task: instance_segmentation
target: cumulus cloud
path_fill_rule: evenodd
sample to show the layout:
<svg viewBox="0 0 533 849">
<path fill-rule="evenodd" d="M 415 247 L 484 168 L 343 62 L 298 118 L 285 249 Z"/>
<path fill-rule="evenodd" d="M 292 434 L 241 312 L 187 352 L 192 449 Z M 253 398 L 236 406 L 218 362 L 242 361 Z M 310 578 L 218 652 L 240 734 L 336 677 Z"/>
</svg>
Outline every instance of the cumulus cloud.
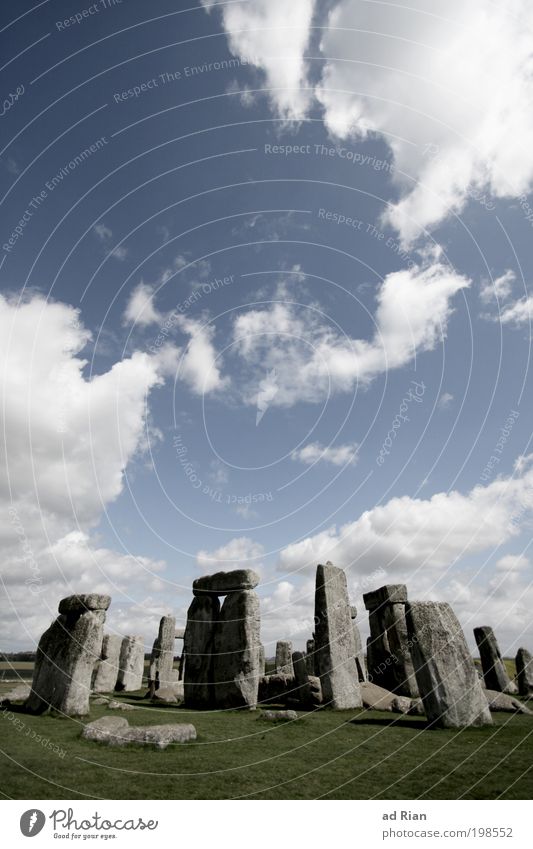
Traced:
<svg viewBox="0 0 533 849">
<path fill-rule="evenodd" d="M 288 120 L 300 120 L 305 114 L 311 96 L 304 89 L 307 84 L 304 54 L 309 38 L 315 0 L 291 0 L 290 4 L 282 0 L 251 0 L 246 3 L 226 4 L 221 11 L 223 25 L 227 35 L 229 48 L 233 55 L 261 70 L 265 74 L 267 87 L 271 88 L 270 97 L 272 104 L 281 117 Z M 207 0 L 200 0 L 208 10 L 212 4 Z"/>
<path fill-rule="evenodd" d="M 429 10 L 424 0 L 416 0 L 408 6 L 388 3 L 386 16 L 381 5 L 360 0 L 341 0 L 330 12 L 327 32 L 323 35 L 321 51 L 328 58 L 317 92 L 327 128 L 336 138 L 364 138 L 370 133 L 380 133 L 395 153 L 396 174 L 403 171 L 401 199 L 390 207 L 385 217 L 398 230 L 405 244 L 418 237 L 424 229 L 433 227 L 453 211 L 460 212 L 470 196 L 478 198 L 483 190 L 498 198 L 518 196 L 530 189 L 533 178 L 533 161 L 529 153 L 533 140 L 533 118 L 529 107 L 533 94 L 530 12 L 528 0 L 514 0 L 502 6 L 480 0 L 435 0 Z"/>
<path fill-rule="evenodd" d="M 348 465 L 355 465 L 357 461 L 357 455 L 358 443 L 352 443 L 335 446 L 323 446 L 318 442 L 310 443 L 290 455 L 292 459 L 303 463 L 307 465 L 313 465 L 318 462 L 322 462 L 340 467 Z"/>
<path fill-rule="evenodd" d="M 0 298 L 0 355 L 4 409 L 4 436 L 1 448 L 0 499 L 0 543 L 2 550 L 4 587 L 9 587 L 9 603 L 23 620 L 35 601 L 32 588 L 49 601 L 55 614 L 58 597 L 76 589 L 108 587 L 122 575 L 121 588 L 127 590 L 127 585 L 154 588 L 153 577 L 163 565 L 93 546 L 88 535 L 98 521 L 104 507 L 115 501 L 123 490 L 125 469 L 145 444 L 147 397 L 163 380 L 157 358 L 138 352 L 112 366 L 107 372 L 88 378 L 84 373 L 86 363 L 81 354 L 90 337 L 74 307 L 36 297 L 21 303 Z"/>
<path fill-rule="evenodd" d="M 250 568 L 256 571 L 260 570 L 264 549 L 262 545 L 247 537 L 239 537 L 231 540 L 213 551 L 199 550 L 196 556 L 197 566 L 205 573 L 209 574 L 219 571 L 228 571 L 239 568 Z"/>
<path fill-rule="evenodd" d="M 440 262 L 388 274 L 377 294 L 377 306 L 374 317 L 375 329 L 370 341 L 342 336 L 339 331 L 314 304 L 304 308 L 286 300 L 276 301 L 267 308 L 250 310 L 239 315 L 234 324 L 233 334 L 236 348 L 245 366 L 243 395 L 246 403 L 253 404 L 258 400 L 257 375 L 275 375 L 276 391 L 269 400 L 270 405 L 286 407 L 300 401 L 315 402 L 324 398 L 330 392 L 350 391 L 357 383 L 366 384 L 389 369 L 405 366 L 419 353 L 432 350 L 445 336 L 449 317 L 452 311 L 451 300 L 458 291 L 470 285 L 469 281 Z"/>
<path fill-rule="evenodd" d="M 127 324 L 131 323 L 139 327 L 144 327 L 162 323 L 164 317 L 156 308 L 154 302 L 155 293 L 153 285 L 145 284 L 142 280 L 132 291 L 126 304 L 123 315 L 123 323 Z"/>
</svg>

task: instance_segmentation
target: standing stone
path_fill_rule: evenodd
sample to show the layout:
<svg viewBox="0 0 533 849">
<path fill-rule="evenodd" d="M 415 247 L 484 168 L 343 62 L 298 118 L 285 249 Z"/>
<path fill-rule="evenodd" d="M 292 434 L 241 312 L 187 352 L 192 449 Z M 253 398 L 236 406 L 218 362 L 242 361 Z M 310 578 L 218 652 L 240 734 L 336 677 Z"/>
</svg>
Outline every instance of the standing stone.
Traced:
<svg viewBox="0 0 533 849">
<path fill-rule="evenodd" d="M 291 703 L 294 699 L 302 709 L 310 709 L 313 705 L 312 693 L 304 654 L 301 652 L 294 652 L 292 655 L 292 662 L 294 674 L 294 682 L 291 694 Z"/>
<path fill-rule="evenodd" d="M 259 682 L 260 612 L 259 598 L 253 590 L 245 590 L 227 595 L 221 609 L 219 620 L 216 625 L 213 647 L 213 676 L 216 708 L 226 708 L 255 707 L 257 703 Z"/>
<path fill-rule="evenodd" d="M 349 709 L 361 707 L 362 703 L 357 671 L 354 657 L 355 649 L 350 607 L 348 596 L 346 576 L 343 570 L 329 563 L 317 566 L 315 598 L 315 665 L 321 684 L 324 703 L 336 709 Z"/>
<path fill-rule="evenodd" d="M 428 720 L 434 725 L 447 728 L 487 725 L 492 724 L 489 708 L 461 627 L 450 605 L 446 603 L 428 602 L 406 602 L 406 621 L 418 686 Z"/>
<path fill-rule="evenodd" d="M 524 648 L 519 648 L 515 660 L 519 694 L 523 696 L 530 696 L 533 692 L 533 659 L 529 651 Z"/>
<path fill-rule="evenodd" d="M 515 693 L 517 690 L 513 682 L 511 682 L 501 655 L 497 641 L 492 628 L 489 626 L 483 626 L 474 629 L 474 633 L 480 656 L 484 680 L 486 688 L 492 690 L 507 693 Z"/>
<path fill-rule="evenodd" d="M 407 600 L 407 588 L 402 584 L 397 585 L 386 585 L 363 596 L 365 607 L 369 612 L 370 640 L 367 646 L 367 658 L 368 680 L 390 691 L 413 698 L 419 696 L 410 652 L 405 619 L 405 607 Z"/>
<path fill-rule="evenodd" d="M 293 678 L 294 674 L 292 660 L 292 643 L 289 641 L 278 641 L 276 645 L 275 668 L 276 674 L 287 675 Z"/>
<path fill-rule="evenodd" d="M 84 715 L 89 713 L 89 699 L 93 669 L 101 654 L 105 617 L 112 598 L 106 595 L 89 594 L 71 596 L 62 600 L 59 605 L 59 615 L 39 641 L 30 696 L 27 702 L 27 709 L 34 713 L 42 713 L 51 708 L 67 716 Z"/>
<path fill-rule="evenodd" d="M 366 668 L 364 655 L 360 633 L 356 622 L 357 614 L 357 609 L 353 604 L 351 607 L 351 613 L 355 651 L 355 659 L 359 682 L 365 682 L 367 679 Z"/>
<path fill-rule="evenodd" d="M 138 634 L 134 636 L 125 636 L 122 641 L 119 662 L 119 670 L 115 689 L 118 691 L 133 692 L 141 689 L 143 684 L 144 662 L 144 638 Z"/>
<path fill-rule="evenodd" d="M 184 641 L 184 670 L 183 674 L 184 686 L 184 697 L 186 706 L 194 708 L 208 708 L 214 706 L 214 696 L 212 654 L 214 635 L 214 626 L 219 617 L 220 611 L 220 604 L 217 596 L 213 595 L 202 594 L 195 596 L 188 610 Z"/>
<path fill-rule="evenodd" d="M 119 669 L 119 663 L 122 641 L 122 637 L 118 635 L 105 634 L 103 639 L 101 656 L 96 665 L 94 672 L 94 678 L 92 688 L 95 693 L 105 693 L 114 691 L 117 680 Z"/>
<path fill-rule="evenodd" d="M 266 666 L 266 662 L 265 649 L 263 644 L 260 644 L 259 649 L 259 673 L 260 677 L 265 676 Z"/>
<path fill-rule="evenodd" d="M 306 663 L 308 675 L 315 676 L 315 641 L 312 639 L 306 641 Z"/>
<path fill-rule="evenodd" d="M 163 616 L 160 621 L 158 636 L 154 643 L 151 656 L 149 670 L 149 689 L 150 697 L 153 697 L 156 691 L 161 687 L 167 687 L 171 686 L 174 657 L 176 625 L 174 616 Z"/>
<path fill-rule="evenodd" d="M 201 577 L 193 581 L 193 593 L 197 596 L 203 593 L 220 596 L 235 592 L 241 592 L 242 590 L 253 589 L 258 585 L 260 579 L 258 574 L 252 570 L 248 569 L 240 569 L 227 572 L 219 572 L 214 574 Z"/>
</svg>

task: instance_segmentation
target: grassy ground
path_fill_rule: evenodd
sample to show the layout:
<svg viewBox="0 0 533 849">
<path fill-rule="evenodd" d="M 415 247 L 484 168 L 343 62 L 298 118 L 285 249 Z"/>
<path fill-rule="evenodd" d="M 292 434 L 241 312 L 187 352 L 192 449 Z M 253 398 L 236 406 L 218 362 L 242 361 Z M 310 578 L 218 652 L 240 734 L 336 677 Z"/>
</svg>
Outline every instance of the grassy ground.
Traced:
<svg viewBox="0 0 533 849">
<path fill-rule="evenodd" d="M 193 722 L 199 735 L 197 742 L 157 751 L 140 747 L 113 749 L 79 739 L 83 722 L 50 716 L 33 718 L 22 713 L 0 711 L 1 790 L 7 797 L 32 799 L 119 798 L 229 799 L 238 797 L 270 799 L 346 798 L 414 799 L 418 798 L 527 799 L 533 794 L 533 716 L 494 714 L 495 727 L 458 731 L 428 730 L 422 718 L 363 711 L 345 712 L 321 711 L 304 715 L 296 722 L 276 725 L 257 718 L 259 712 L 193 712 L 170 706 L 155 707 L 135 693 L 117 697 L 134 705 L 139 709 L 123 713 L 96 706 L 91 709 L 91 721 L 105 714 L 126 717 L 131 724 L 156 724 L 172 722 Z"/>
</svg>

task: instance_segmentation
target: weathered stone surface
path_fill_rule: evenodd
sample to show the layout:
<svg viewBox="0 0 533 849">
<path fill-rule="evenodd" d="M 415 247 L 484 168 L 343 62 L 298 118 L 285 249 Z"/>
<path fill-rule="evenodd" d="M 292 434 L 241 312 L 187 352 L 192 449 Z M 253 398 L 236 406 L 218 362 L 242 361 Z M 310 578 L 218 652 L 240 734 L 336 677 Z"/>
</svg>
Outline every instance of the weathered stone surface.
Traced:
<svg viewBox="0 0 533 849">
<path fill-rule="evenodd" d="M 104 716 L 99 719 L 87 724 L 84 728 L 81 734 L 82 738 L 91 741 L 109 743 L 111 738 L 116 738 L 128 730 L 129 726 L 128 719 L 115 716 Z"/>
<path fill-rule="evenodd" d="M 523 696 L 528 696 L 533 693 L 533 659 L 529 651 L 524 648 L 519 648 L 515 658 L 516 674 L 518 685 L 519 694 Z"/>
<path fill-rule="evenodd" d="M 248 569 L 240 569 L 227 572 L 219 572 L 212 575 L 206 575 L 193 581 L 193 594 L 214 594 L 218 596 L 240 591 L 245 590 L 253 590 L 258 584 L 260 579 L 258 574 L 252 570 Z"/>
<path fill-rule="evenodd" d="M 360 632 L 355 619 L 357 618 L 352 614 L 352 624 L 354 641 L 355 653 L 354 655 L 355 659 L 359 682 L 363 682 L 367 680 L 367 676 L 365 660 Z M 352 606 L 352 611 L 355 610 Z"/>
<path fill-rule="evenodd" d="M 312 639 L 306 641 L 306 661 L 307 671 L 309 675 L 315 675 L 315 641 Z"/>
<path fill-rule="evenodd" d="M 259 673 L 260 677 L 265 676 L 266 664 L 266 660 L 264 644 L 259 646 Z"/>
<path fill-rule="evenodd" d="M 96 697 L 91 699 L 91 705 L 109 705 L 110 699 L 105 697 Z"/>
<path fill-rule="evenodd" d="M 382 711 L 389 711 L 403 713 L 407 713 L 410 709 L 412 700 L 406 697 L 398 697 L 396 694 L 370 682 L 363 682 L 361 685 L 361 692 L 363 705 L 366 709 Z"/>
<path fill-rule="evenodd" d="M 346 575 L 342 570 L 329 563 L 317 566 L 315 599 L 315 668 L 321 681 L 323 702 L 336 709 L 350 709 L 360 707 L 362 703 L 357 671 L 354 657 L 355 649 L 350 607 L 347 589 Z"/>
<path fill-rule="evenodd" d="M 493 629 L 489 626 L 483 626 L 474 629 L 474 633 L 480 656 L 485 684 L 487 689 L 510 693 L 517 691 L 512 684 L 506 670 Z"/>
<path fill-rule="evenodd" d="M 260 631 L 260 607 L 258 595 L 252 590 L 245 590 L 227 595 L 220 611 L 220 616 L 215 628 L 213 648 L 213 676 L 216 707 L 223 708 L 255 707 L 258 701 Z"/>
<path fill-rule="evenodd" d="M 119 670 L 115 690 L 129 692 L 140 690 L 143 684 L 144 662 L 144 640 L 142 636 L 138 635 L 132 636 L 125 636 L 122 641 L 119 662 Z"/>
<path fill-rule="evenodd" d="M 288 641 L 277 641 L 276 645 L 275 666 L 276 673 L 280 675 L 286 675 L 293 676 L 294 674 L 292 663 L 292 642 Z"/>
<path fill-rule="evenodd" d="M 386 585 L 381 587 L 376 590 L 363 594 L 363 599 L 366 609 L 370 611 L 388 604 L 405 604 L 408 599 L 406 586 L 402 584 L 397 585 Z"/>
<path fill-rule="evenodd" d="M 262 710 L 258 716 L 258 720 L 274 721 L 275 722 L 293 721 L 298 719 L 298 714 L 293 710 Z"/>
<path fill-rule="evenodd" d="M 106 610 L 110 602 L 109 596 L 91 596 L 75 596 L 74 598 L 100 599 L 101 608 L 85 608 L 81 610 L 67 598 L 60 602 L 59 609 L 68 609 L 68 613 L 60 614 L 40 639 L 35 664 L 31 692 L 26 706 L 30 712 L 41 713 L 51 708 L 65 715 L 83 715 L 89 713 L 89 698 L 93 668 L 101 653 Z"/>
<path fill-rule="evenodd" d="M 172 743 L 185 743 L 196 739 L 196 730 L 194 726 L 187 723 L 145 726 L 130 726 L 126 719 L 117 717 L 105 717 L 86 725 L 81 734 L 81 738 L 106 744 L 110 746 L 122 746 L 133 743 L 153 746 L 158 749 L 165 749 Z"/>
<path fill-rule="evenodd" d="M 313 696 L 313 694 L 307 671 L 305 657 L 302 652 L 294 652 L 292 655 L 292 663 L 294 674 L 294 683 L 291 695 L 291 701 L 295 702 L 304 710 L 311 709 L 316 706 Z"/>
<path fill-rule="evenodd" d="M 411 700 L 411 704 L 410 708 L 408 712 L 411 715 L 416 715 L 425 716 L 425 711 L 423 702 L 421 698 L 416 698 Z"/>
<path fill-rule="evenodd" d="M 168 687 L 171 681 L 173 669 L 175 644 L 175 617 L 167 615 L 161 618 L 159 626 L 159 631 L 158 636 L 154 642 L 152 650 L 149 668 L 149 693 L 152 697 L 156 691 L 161 687 Z"/>
<path fill-rule="evenodd" d="M 118 676 L 120 655 L 123 637 L 117 635 L 104 634 L 101 655 L 94 669 L 92 687 L 93 691 L 99 693 L 112 692 L 115 688 Z"/>
<path fill-rule="evenodd" d="M 312 698 L 314 704 L 318 706 L 318 705 L 322 704 L 323 700 L 322 690 L 320 678 L 316 676 L 309 675 L 308 679 L 311 690 Z"/>
<path fill-rule="evenodd" d="M 294 686 L 294 676 L 271 674 L 270 675 L 261 677 L 259 681 L 258 698 L 259 702 L 263 704 L 276 703 L 284 703 L 292 691 Z"/>
<path fill-rule="evenodd" d="M 220 615 L 220 605 L 217 596 L 202 595 L 194 598 L 187 613 L 187 623 L 184 640 L 184 671 L 183 675 L 185 704 L 189 707 L 203 709 L 214 707 L 213 667 L 212 654 L 214 639 L 214 626 Z"/>
<path fill-rule="evenodd" d="M 405 617 L 405 603 L 407 592 L 405 585 L 386 585 L 371 593 L 367 593 L 363 597 L 369 613 L 370 638 L 367 644 L 367 679 L 386 689 L 412 698 L 418 696 L 418 691 L 409 647 Z"/>
<path fill-rule="evenodd" d="M 138 709 L 134 705 L 116 700 L 110 700 L 108 703 L 108 708 L 112 710 L 128 711 L 132 711 Z"/>
<path fill-rule="evenodd" d="M 80 614 L 90 610 L 108 610 L 112 599 L 109 595 L 97 594 L 77 594 L 65 598 L 60 601 L 58 609 L 59 613 L 66 615 L 70 613 Z"/>
<path fill-rule="evenodd" d="M 490 711 L 461 627 L 449 604 L 432 602 L 408 602 L 406 606 L 406 621 L 418 686 L 428 720 L 436 726 L 451 728 L 491 724 Z"/>
<path fill-rule="evenodd" d="M 497 691 L 487 689 L 484 692 L 487 699 L 490 710 L 496 712 L 500 711 L 521 713 L 531 715 L 533 712 L 518 699 L 510 695 Z"/>
</svg>

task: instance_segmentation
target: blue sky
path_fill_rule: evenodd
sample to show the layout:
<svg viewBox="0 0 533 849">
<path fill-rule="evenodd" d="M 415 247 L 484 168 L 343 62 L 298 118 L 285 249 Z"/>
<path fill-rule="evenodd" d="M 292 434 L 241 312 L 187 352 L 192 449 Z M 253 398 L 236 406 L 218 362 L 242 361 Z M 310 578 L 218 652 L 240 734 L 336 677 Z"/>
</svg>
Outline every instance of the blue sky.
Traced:
<svg viewBox="0 0 533 849">
<path fill-rule="evenodd" d="M 343 567 L 366 634 L 361 592 L 387 582 L 406 581 L 411 597 L 451 601 L 470 639 L 474 625 L 492 624 L 506 652 L 531 643 L 531 462 L 530 293 L 533 213 L 529 60 L 530 13 L 523 1 L 504 12 L 486 4 L 412 3 L 410 8 L 349 0 L 325 4 L 254 1 L 222 4 L 123 3 L 5 3 L 0 14 L 3 49 L 1 304 L 4 424 L 2 493 L 3 603 L 2 647 L 30 647 L 53 616 L 60 598 L 74 591 L 102 590 L 113 594 L 108 626 L 122 633 L 142 633 L 151 644 L 160 615 L 172 611 L 183 620 L 193 579 L 205 572 L 248 565 L 260 572 L 264 638 L 269 655 L 277 638 L 303 645 L 312 630 L 314 568 L 326 558 Z"/>
</svg>

